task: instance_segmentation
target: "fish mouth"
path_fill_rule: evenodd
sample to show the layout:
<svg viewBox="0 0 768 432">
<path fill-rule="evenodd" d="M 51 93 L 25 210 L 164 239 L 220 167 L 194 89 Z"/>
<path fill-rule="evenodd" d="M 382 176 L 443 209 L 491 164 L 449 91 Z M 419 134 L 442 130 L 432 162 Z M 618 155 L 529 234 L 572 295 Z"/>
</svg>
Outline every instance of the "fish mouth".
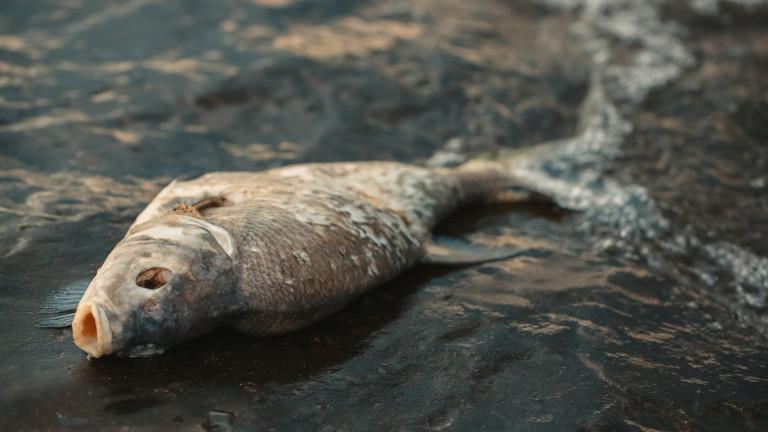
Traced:
<svg viewBox="0 0 768 432">
<path fill-rule="evenodd" d="M 87 353 L 91 356 L 97 358 L 110 353 L 109 351 L 112 337 L 105 312 L 102 308 L 94 304 L 83 304 L 78 307 L 72 325 L 74 342 L 79 348 Z"/>
</svg>

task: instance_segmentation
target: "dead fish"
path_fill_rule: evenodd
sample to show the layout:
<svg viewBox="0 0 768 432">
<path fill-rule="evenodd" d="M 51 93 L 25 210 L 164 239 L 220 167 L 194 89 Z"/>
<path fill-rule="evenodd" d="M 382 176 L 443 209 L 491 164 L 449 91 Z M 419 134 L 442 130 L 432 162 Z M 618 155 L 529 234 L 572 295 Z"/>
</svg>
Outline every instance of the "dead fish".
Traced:
<svg viewBox="0 0 768 432">
<path fill-rule="evenodd" d="M 388 280 L 417 263 L 468 264 L 508 258 L 522 252 L 516 248 L 488 249 L 432 241 L 432 230 L 439 221 L 461 206 L 491 200 L 513 187 L 531 187 L 509 173 L 508 162 L 475 160 L 454 168 L 428 168 L 392 162 L 368 162 L 295 165 L 261 172 L 214 172 L 189 181 L 173 181 L 143 210 L 122 240 L 113 249 L 79 300 L 72 322 L 74 344 L 94 358 L 112 354 L 142 355 L 157 354 L 170 346 L 226 325 L 251 335 L 272 335 L 301 329 L 337 311 L 360 294 Z M 51 326 L 64 324 L 73 308 L 73 300 L 79 297 L 70 289 L 48 302 Z"/>
</svg>

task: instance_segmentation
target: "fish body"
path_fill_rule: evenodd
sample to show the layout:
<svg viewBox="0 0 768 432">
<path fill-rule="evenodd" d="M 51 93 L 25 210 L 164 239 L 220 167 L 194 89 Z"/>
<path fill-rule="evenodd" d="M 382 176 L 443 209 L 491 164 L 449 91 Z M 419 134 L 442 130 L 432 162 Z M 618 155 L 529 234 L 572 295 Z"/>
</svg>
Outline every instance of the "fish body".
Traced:
<svg viewBox="0 0 768 432">
<path fill-rule="evenodd" d="M 455 168 L 427 168 L 392 162 L 368 162 L 295 165 L 261 172 L 233 172 L 211 173 L 190 181 L 173 181 L 140 214 L 123 239 L 113 249 L 80 300 L 72 325 L 75 344 L 94 357 L 115 353 L 135 353 L 159 350 L 226 324 L 252 335 L 269 335 L 292 331 L 313 323 L 337 311 L 355 297 L 425 259 L 434 225 L 461 206 L 486 199 L 516 183 L 501 164 L 477 161 Z"/>
</svg>

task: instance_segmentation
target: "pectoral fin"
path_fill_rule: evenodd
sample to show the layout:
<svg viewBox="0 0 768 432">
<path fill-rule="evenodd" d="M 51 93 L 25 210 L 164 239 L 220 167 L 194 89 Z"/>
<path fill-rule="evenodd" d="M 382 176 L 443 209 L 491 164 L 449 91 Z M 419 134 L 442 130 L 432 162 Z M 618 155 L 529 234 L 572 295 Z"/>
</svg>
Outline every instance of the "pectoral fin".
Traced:
<svg viewBox="0 0 768 432">
<path fill-rule="evenodd" d="M 508 259 L 526 253 L 526 250 L 508 246 L 502 247 L 488 247 L 469 244 L 460 240 L 441 237 L 437 237 L 426 243 L 424 247 L 425 254 L 422 260 L 425 263 L 447 265 L 468 265 Z"/>
<path fill-rule="evenodd" d="M 40 317 L 35 325 L 40 328 L 60 328 L 69 327 L 73 320 L 75 312 L 80 300 L 88 286 L 89 280 L 83 279 L 74 282 L 50 294 L 43 303 L 40 309 Z"/>
</svg>

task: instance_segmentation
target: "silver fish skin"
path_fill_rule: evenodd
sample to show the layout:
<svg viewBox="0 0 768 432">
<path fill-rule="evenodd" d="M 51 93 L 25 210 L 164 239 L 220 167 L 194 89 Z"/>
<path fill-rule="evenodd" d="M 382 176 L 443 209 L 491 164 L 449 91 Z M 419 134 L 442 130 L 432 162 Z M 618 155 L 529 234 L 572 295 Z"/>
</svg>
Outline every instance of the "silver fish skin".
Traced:
<svg viewBox="0 0 768 432">
<path fill-rule="evenodd" d="M 251 335 L 270 335 L 293 331 L 318 321 L 343 307 L 353 298 L 391 278 L 424 259 L 432 229 L 440 220 L 463 205 L 489 200 L 498 193 L 521 182 L 509 174 L 504 162 L 473 161 L 456 168 L 428 168 L 392 162 L 368 162 L 295 165 L 261 172 L 224 172 L 207 174 L 193 180 L 172 182 L 150 203 L 105 260 L 79 302 L 72 325 L 75 344 L 94 358 L 116 353 L 129 354 L 153 353 L 226 324 Z"/>
</svg>

